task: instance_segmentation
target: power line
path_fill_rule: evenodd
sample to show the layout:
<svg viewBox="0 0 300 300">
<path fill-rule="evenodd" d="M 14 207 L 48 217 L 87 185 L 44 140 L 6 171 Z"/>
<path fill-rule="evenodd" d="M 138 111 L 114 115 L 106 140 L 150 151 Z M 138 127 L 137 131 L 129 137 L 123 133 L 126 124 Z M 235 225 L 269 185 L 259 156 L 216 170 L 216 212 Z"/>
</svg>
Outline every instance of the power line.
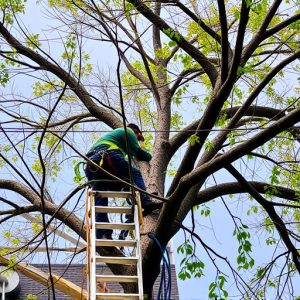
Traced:
<svg viewBox="0 0 300 300">
<path fill-rule="evenodd" d="M 65 130 L 59 129 L 61 130 L 47 129 L 39 129 L 27 128 L 25 129 L 13 127 L 8 127 L 4 128 L 2 127 L 5 131 L 13 133 L 29 133 L 36 132 L 36 133 L 45 131 L 49 133 L 55 132 L 56 133 L 62 133 L 66 132 L 75 133 L 104 133 L 111 132 L 111 130 Z M 241 128 L 225 129 L 227 128 L 221 129 L 223 128 L 217 129 L 201 129 L 179 130 L 181 129 L 175 130 L 143 130 L 143 133 L 158 133 L 171 132 L 169 133 L 188 132 L 192 133 L 201 132 L 222 132 L 226 131 L 230 132 L 235 130 L 238 131 L 250 131 L 262 129 L 266 129 L 268 127 L 260 126 L 259 127 L 247 128 Z M 1 127 L 1 122 L 0 125 Z"/>
</svg>

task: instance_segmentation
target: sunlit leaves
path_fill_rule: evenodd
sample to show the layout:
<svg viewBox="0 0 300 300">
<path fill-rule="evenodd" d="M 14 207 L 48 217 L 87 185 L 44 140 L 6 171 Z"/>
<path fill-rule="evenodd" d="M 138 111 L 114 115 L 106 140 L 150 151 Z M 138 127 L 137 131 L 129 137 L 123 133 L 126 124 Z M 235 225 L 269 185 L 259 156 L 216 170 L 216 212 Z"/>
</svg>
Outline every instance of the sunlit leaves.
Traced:
<svg viewBox="0 0 300 300">
<path fill-rule="evenodd" d="M 191 135 L 189 138 L 188 136 L 188 141 L 191 146 L 193 146 L 200 142 L 200 140 L 199 136 L 198 136 L 195 134 Z"/>
<path fill-rule="evenodd" d="M 33 294 L 27 294 L 26 299 L 29 300 L 37 300 L 37 298 L 38 300 L 37 295 Z"/>
<path fill-rule="evenodd" d="M 171 161 L 168 166 L 167 172 L 168 176 L 173 177 L 176 175 L 177 169 L 178 168 L 174 167 L 174 165 L 172 161 Z"/>
<path fill-rule="evenodd" d="M 251 213 L 257 214 L 258 213 L 260 209 L 259 210 L 259 206 L 253 205 L 255 206 L 251 206 L 251 207 L 247 212 L 248 217 Z"/>
<path fill-rule="evenodd" d="M 97 65 L 94 53 L 103 53 L 92 48 L 93 62 L 84 51 L 98 44 L 100 49 L 102 40 L 108 41 L 109 35 L 104 31 L 100 21 L 102 12 L 108 29 L 117 40 L 127 59 L 122 62 L 122 91 L 128 120 L 134 119 L 141 123 L 144 129 L 181 129 L 186 119 L 191 122 L 202 117 L 199 111 L 203 111 L 219 92 L 224 96 L 222 109 L 231 108 L 244 103 L 248 97 L 276 64 L 293 50 L 296 44 L 295 32 L 300 24 L 295 23 L 261 43 L 250 60 L 241 62 L 237 72 L 239 82 L 227 82 L 223 86 L 217 78 L 215 90 L 211 87 L 211 82 L 197 61 L 179 47 L 181 35 L 203 54 L 219 73 L 222 56 L 220 44 L 200 27 L 204 23 L 220 36 L 221 29 L 217 3 L 209 3 L 198 12 L 196 8 L 201 6 L 201 2 L 184 3 L 202 19 L 198 21 L 192 20 L 182 12 L 176 16 L 171 14 L 179 8 L 162 2 L 162 18 L 167 17 L 170 8 L 170 18 L 165 20 L 175 29 L 166 30 L 161 36 L 162 48 L 156 48 L 161 44 L 151 39 L 153 26 L 143 17 L 130 14 L 135 10 L 131 4 L 119 0 L 97 2 L 91 15 L 86 5 L 93 2 L 72 0 L 61 1 L 49 0 L 50 12 L 55 9 L 55 16 L 60 17 L 63 24 L 61 28 L 56 24 L 59 33 L 52 39 L 53 30 L 47 43 L 43 42 L 43 49 L 40 53 L 46 57 L 47 53 L 66 71 L 95 98 L 105 97 L 100 101 L 118 110 L 119 106 L 119 92 L 116 85 L 115 74 L 106 81 L 106 77 L 100 73 L 107 60 L 99 59 L 99 72 L 92 67 Z M 285 132 L 254 151 L 248 157 L 253 159 L 235 163 L 242 168 L 242 174 L 249 180 L 269 179 L 271 183 L 296 189 L 300 182 L 298 165 L 279 162 L 284 160 L 293 161 L 295 157 L 292 152 L 295 148 L 292 136 Z M 31 125 L 40 130 L 45 125 L 48 115 L 65 84 L 44 68 L 29 73 L 33 90 L 33 97 L 28 97 L 31 105 L 29 109 L 22 104 L 15 110 L 19 113 L 30 111 Z M 50 135 L 46 135 L 42 141 L 32 136 L 25 142 L 24 157 L 30 154 L 29 163 L 37 180 L 43 173 L 40 158 L 45 164 L 47 178 L 56 176 L 64 162 L 72 159 L 74 153 L 61 152 L 60 141 Z M 286 94 L 278 89 L 281 80 L 289 84 L 289 78 L 282 77 L 283 71 L 264 90 L 254 101 L 253 105 L 278 109 L 286 113 L 300 105 L 296 100 L 294 88 L 286 87 Z M 263 218 L 268 214 L 253 200 L 249 200 L 246 195 L 243 202 L 236 198 L 228 203 L 233 206 L 238 203 L 243 218 L 246 213 L 259 221 L 254 226 L 260 226 L 269 233 L 262 244 L 266 243 L 271 248 L 278 240 L 272 220 Z M 232 239 L 237 241 L 237 261 L 233 260 L 238 273 L 244 275 L 245 271 L 253 266 L 251 237 L 248 228 L 240 227 Z M 66 91 L 49 122 L 60 124 L 64 117 L 74 116 L 87 108 L 92 111 L 90 104 L 82 103 L 68 86 Z M 237 126 L 244 126 L 242 130 L 235 128 L 224 143 L 222 151 L 226 151 L 263 129 L 258 126 L 252 131 L 252 125 L 268 126 L 266 117 L 260 124 L 255 115 L 254 116 L 244 116 Z M 180 278 L 201 277 L 204 273 L 204 263 L 194 256 L 194 243 L 188 242 L 177 249 L 182 255 Z M 245 51 L 271 4 L 270 0 L 246 1 L 252 10 L 243 45 Z M 232 50 L 227 56 L 229 69 L 235 51 L 234 47 L 239 23 L 241 1 L 225 1 L 230 46 Z M 214 129 L 226 126 L 232 114 L 220 114 L 201 152 L 214 149 L 213 139 L 220 133 Z M 227 298 L 225 276 L 218 272 L 216 279 L 209 287 L 209 297 Z M 276 208 L 284 219 L 290 221 L 289 228 L 296 228 L 295 222 L 299 222 L 299 214 L 292 209 Z M 34 49 L 41 44 L 37 33 L 21 40 L 22 44 Z M 268 30 L 295 12 L 278 10 L 278 14 L 272 19 Z M 198 219 L 209 221 L 213 209 L 201 205 L 199 212 L 195 213 Z M 13 62 L 14 54 L 8 53 L 12 59 L 4 62 L 2 66 L 4 81 L 2 85 L 6 84 L 6 69 L 17 66 L 19 62 Z M 152 76 L 150 77 L 140 56 L 138 40 L 142 43 Z M 188 143 L 196 148 L 199 144 L 202 133 L 190 132 Z M 278 193 L 277 189 L 268 187 L 264 192 L 267 201 L 274 201 Z M 161 172 L 173 177 L 177 170 L 175 166 L 169 163 L 169 169 Z M 162 152 L 167 138 L 161 143 L 159 130 L 155 144 Z M 258 163 L 261 152 L 270 158 L 263 164 Z M 148 148 L 153 142 L 153 135 L 149 133 L 146 137 Z M 42 142 L 42 157 L 38 158 L 37 151 L 38 143 Z M 162 120 L 166 122 L 157 126 L 165 115 L 165 108 L 173 113 Z M 138 33 L 134 32 L 134 27 L 126 23 L 130 15 Z M 76 148 L 83 149 L 79 142 L 85 142 L 76 136 Z M 167 89 L 175 86 L 177 90 L 169 94 Z M 71 142 L 73 137 L 67 132 L 65 138 Z M 48 127 L 54 130 L 61 128 L 52 124 Z M 38 225 L 31 228 L 35 233 L 40 229 Z M 209 177 L 206 187 L 213 188 Z M 13 163 L 15 152 L 8 155 Z M 96 12 L 97 7 L 105 8 L 105 11 Z M 293 66 L 287 70 L 298 74 Z M 235 191 L 229 191 L 231 198 L 235 197 Z M 125 68 L 131 63 L 131 72 Z M 68 176 L 72 180 L 73 168 Z M 153 85 L 158 89 L 153 94 Z M 285 54 L 278 54 L 281 50 L 285 50 Z M 251 117 L 257 119 L 253 122 L 249 121 Z M 155 161 L 149 168 L 157 166 Z M 151 1 L 146 4 L 153 8 Z M 162 109 L 158 114 L 155 108 Z M 18 61 L 25 58 L 20 55 Z M 271 169 L 278 163 L 277 169 Z M 156 174 L 154 169 L 149 174 Z M 228 256 L 220 251 L 220 255 Z M 25 61 L 30 63 L 28 56 Z M 227 86 L 231 89 L 225 92 Z M 269 285 L 274 285 L 273 279 Z"/>
<path fill-rule="evenodd" d="M 199 22 L 194 22 L 196 21 L 189 22 L 187 27 L 188 31 L 187 34 L 187 38 L 190 40 L 196 40 L 196 44 L 198 44 L 201 48 L 201 52 L 205 55 L 215 52 L 219 53 L 220 49 L 219 44 L 207 33 L 200 27 L 201 21 L 200 19 Z M 220 28 L 218 15 L 214 5 L 209 5 L 207 9 L 208 10 L 210 15 L 209 20 L 205 19 L 202 20 L 206 22 L 206 23 L 209 22 L 209 26 L 218 33 Z"/>
<path fill-rule="evenodd" d="M 9 24 L 12 24 L 14 19 L 14 15 L 18 13 L 24 13 L 26 0 L 0 0 L 0 11 L 1 9 L 3 16 L 2 14 L 1 18 L 4 18 L 5 22 Z"/>
<path fill-rule="evenodd" d="M 48 3 L 50 7 L 55 7 L 69 11 L 72 15 L 76 16 L 78 12 L 78 8 L 77 7 L 83 6 L 85 3 L 83 1 L 79 0 L 63 0 L 65 1 L 57 0 L 48 0 Z"/>
<path fill-rule="evenodd" d="M 41 42 L 39 40 L 39 34 L 34 34 L 30 36 L 27 36 L 26 39 L 26 45 L 30 48 L 35 49 L 41 46 Z"/>
<path fill-rule="evenodd" d="M 5 231 L 4 234 L 3 234 L 6 239 L 10 239 L 11 237 L 11 232 L 9 231 Z"/>
<path fill-rule="evenodd" d="M 171 117 L 171 123 L 170 127 L 173 129 L 178 130 L 183 127 L 181 126 L 185 124 L 184 123 L 182 120 L 182 115 L 177 112 L 174 112 Z"/>
<path fill-rule="evenodd" d="M 31 224 L 33 233 L 38 233 L 42 231 L 43 230 L 43 226 L 39 223 L 34 222 Z"/>
<path fill-rule="evenodd" d="M 222 127 L 226 125 L 226 122 L 228 118 L 228 116 L 224 113 L 225 114 L 221 114 L 218 118 L 216 124 L 218 126 Z"/>
<path fill-rule="evenodd" d="M 275 226 L 271 219 L 267 217 L 267 218 L 264 219 L 264 222 L 265 230 L 269 233 L 273 234 L 275 229 Z"/>
<path fill-rule="evenodd" d="M 177 105 L 180 105 L 182 102 L 182 98 L 186 93 L 188 89 L 189 85 L 187 84 L 177 89 L 177 90 L 174 97 L 172 98 L 173 102 Z"/>
<path fill-rule="evenodd" d="M 163 43 L 163 47 L 159 48 L 155 51 L 155 57 L 158 59 L 164 59 L 169 57 L 171 53 L 171 51 L 169 47 L 166 43 Z"/>
<path fill-rule="evenodd" d="M 33 95 L 36 96 L 41 96 L 48 93 L 52 92 L 56 90 L 56 86 L 58 83 L 58 82 L 54 80 L 52 81 L 43 83 L 39 81 L 35 82 L 35 83 L 32 88 L 33 88 Z"/>
<path fill-rule="evenodd" d="M 278 241 L 273 237 L 268 237 L 265 242 L 266 242 L 266 246 L 267 244 L 268 246 L 276 244 Z"/>
<path fill-rule="evenodd" d="M 51 156 L 47 156 L 43 158 L 43 165 L 41 162 L 40 158 L 35 158 L 32 163 L 31 168 L 36 174 L 40 176 L 43 175 L 44 169 L 45 168 L 46 175 L 48 175 L 54 180 L 56 179 L 61 169 L 61 167 L 57 159 L 56 154 L 59 154 L 62 148 L 60 141 L 57 136 L 50 133 L 46 133 L 43 140 L 42 145 L 42 151 L 47 151 L 47 152 L 51 151 L 52 155 Z M 35 139 L 36 143 L 39 143 L 41 138 L 40 136 L 36 136 Z M 32 144 L 33 150 L 37 150 L 37 145 L 34 143 Z"/>
</svg>

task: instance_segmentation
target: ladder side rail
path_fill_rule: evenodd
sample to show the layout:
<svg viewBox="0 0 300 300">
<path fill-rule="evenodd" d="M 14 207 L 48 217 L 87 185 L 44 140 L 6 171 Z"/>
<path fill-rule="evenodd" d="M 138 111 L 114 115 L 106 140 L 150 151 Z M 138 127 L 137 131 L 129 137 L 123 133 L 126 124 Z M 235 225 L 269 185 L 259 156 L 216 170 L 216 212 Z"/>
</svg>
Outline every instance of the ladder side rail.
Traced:
<svg viewBox="0 0 300 300">
<path fill-rule="evenodd" d="M 142 260 L 140 242 L 140 222 L 138 204 L 135 205 L 134 214 L 135 231 L 136 247 L 136 255 L 138 260 L 137 265 L 138 286 L 139 299 L 141 300 L 145 299 L 143 297 L 143 281 L 142 264 Z M 138 196 L 137 199 L 139 199 Z"/>
<path fill-rule="evenodd" d="M 86 191 L 86 205 L 85 214 L 86 234 L 86 263 L 87 269 L 86 267 L 87 285 L 88 297 L 90 296 L 91 290 L 90 284 L 91 280 L 90 273 L 91 266 L 90 253 L 90 232 L 91 228 L 90 221 L 90 195 L 91 191 L 90 188 L 87 188 Z"/>
<path fill-rule="evenodd" d="M 91 291 L 89 300 L 96 300 L 96 293 L 97 289 L 96 278 L 96 244 L 95 240 L 96 238 L 96 230 L 95 225 L 96 221 L 95 218 L 95 201 L 94 194 L 92 191 L 90 194 L 90 218 L 91 222 L 90 239 L 90 257 L 91 261 L 90 286 Z"/>
</svg>

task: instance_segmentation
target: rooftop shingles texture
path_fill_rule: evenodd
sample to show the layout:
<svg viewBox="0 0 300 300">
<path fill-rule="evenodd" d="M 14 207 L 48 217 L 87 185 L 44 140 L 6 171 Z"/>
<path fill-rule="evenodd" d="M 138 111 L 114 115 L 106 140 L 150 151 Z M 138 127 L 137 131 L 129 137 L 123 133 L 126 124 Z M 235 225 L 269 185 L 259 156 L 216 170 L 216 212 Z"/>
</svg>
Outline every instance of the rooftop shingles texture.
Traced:
<svg viewBox="0 0 300 300">
<path fill-rule="evenodd" d="M 81 287 L 86 288 L 86 277 L 84 274 L 85 265 L 74 264 L 70 265 L 67 269 L 67 266 L 63 264 L 53 264 L 52 267 L 52 272 L 58 275 L 63 276 L 63 278 L 67 279 Z M 48 291 L 44 286 L 22 274 L 19 274 L 20 278 L 21 288 L 21 292 L 19 300 L 27 300 L 29 294 L 37 295 L 38 300 L 54 299 L 52 294 L 48 295 Z M 171 270 L 172 286 L 171 299 L 175 300 L 179 300 L 179 296 L 177 282 L 176 270 L 174 265 L 172 265 Z M 121 286 L 117 283 L 107 283 L 107 287 L 112 291 L 116 292 L 120 292 L 122 290 Z M 55 300 L 63 300 L 72 299 L 72 298 L 56 290 L 55 295 Z M 111 274 L 110 270 L 105 266 L 99 266 L 98 274 Z M 154 298 L 155 300 L 159 289 L 160 281 L 160 275 L 156 281 L 154 287 Z M 46 272 L 48 269 L 46 265 L 35 264 L 34 266 Z"/>
</svg>

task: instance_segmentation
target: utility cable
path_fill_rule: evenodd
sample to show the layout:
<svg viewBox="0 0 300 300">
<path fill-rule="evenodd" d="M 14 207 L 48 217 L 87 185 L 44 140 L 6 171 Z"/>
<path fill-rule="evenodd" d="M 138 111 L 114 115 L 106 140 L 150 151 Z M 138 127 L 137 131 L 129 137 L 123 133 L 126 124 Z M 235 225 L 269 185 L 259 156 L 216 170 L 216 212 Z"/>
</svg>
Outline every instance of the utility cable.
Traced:
<svg viewBox="0 0 300 300">
<path fill-rule="evenodd" d="M 148 233 L 148 237 L 152 239 L 156 243 L 159 248 L 161 252 L 163 262 L 161 272 L 161 278 L 160 285 L 157 297 L 157 300 L 171 300 L 171 292 L 172 288 L 171 283 L 171 270 L 170 259 L 169 254 L 165 246 L 163 248 L 159 241 L 155 236 L 153 233 Z M 166 281 L 165 270 L 167 270 L 168 278 L 167 283 L 166 285 Z M 165 256 L 166 253 L 166 258 Z"/>
</svg>

